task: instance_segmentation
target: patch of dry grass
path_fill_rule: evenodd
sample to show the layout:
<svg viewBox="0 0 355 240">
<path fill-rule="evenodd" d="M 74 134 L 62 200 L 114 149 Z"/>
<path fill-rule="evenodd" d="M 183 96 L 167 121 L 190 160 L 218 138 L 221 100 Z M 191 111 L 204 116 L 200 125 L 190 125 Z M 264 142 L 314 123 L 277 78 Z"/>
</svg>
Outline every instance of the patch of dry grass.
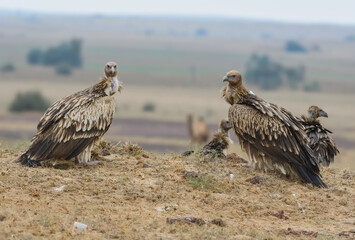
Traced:
<svg viewBox="0 0 355 240">
<path fill-rule="evenodd" d="M 330 188 L 320 189 L 303 184 L 296 179 L 289 179 L 277 174 L 255 172 L 244 163 L 233 161 L 218 161 L 212 162 L 200 161 L 194 157 L 186 158 L 176 155 L 147 153 L 142 157 L 142 149 L 138 146 L 128 142 L 115 147 L 122 150 L 117 154 L 110 144 L 100 143 L 101 149 L 111 149 L 110 155 L 100 157 L 101 164 L 93 167 L 80 167 L 74 166 L 65 170 L 50 168 L 25 168 L 13 162 L 16 152 L 3 150 L 0 156 L 0 236 L 6 239 L 12 237 L 23 239 L 106 239 L 114 238 L 123 239 L 256 239 L 312 239 L 311 234 L 317 233 L 319 239 L 333 239 L 339 237 L 339 233 L 353 229 L 355 207 L 353 203 L 355 196 L 355 178 L 350 171 L 330 168 L 323 169 L 323 178 Z M 171 224 L 166 223 L 167 218 L 183 218 L 194 217 L 203 219 L 206 223 L 202 225 L 181 223 Z M 81 232 L 75 231 L 72 224 L 76 221 L 88 224 L 88 230 Z M 210 223 L 215 218 L 222 218 L 226 226 L 220 226 Z M 254 185 L 250 179 L 259 176 L 266 180 Z M 199 173 L 195 179 L 185 177 L 186 171 Z M 287 218 L 278 218 L 276 213 L 282 210 Z M 235 177 L 231 178 L 231 172 Z"/>
</svg>

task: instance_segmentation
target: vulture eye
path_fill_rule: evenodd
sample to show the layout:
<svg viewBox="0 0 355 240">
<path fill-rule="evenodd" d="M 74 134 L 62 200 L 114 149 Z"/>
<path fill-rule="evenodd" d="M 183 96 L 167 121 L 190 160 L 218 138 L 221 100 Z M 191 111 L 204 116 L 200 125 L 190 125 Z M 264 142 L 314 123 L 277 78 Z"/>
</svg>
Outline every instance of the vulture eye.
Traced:
<svg viewBox="0 0 355 240">
<path fill-rule="evenodd" d="M 116 69 L 117 67 L 115 64 L 114 68 Z"/>
<path fill-rule="evenodd" d="M 237 76 L 235 75 L 230 76 L 233 78 L 234 78 Z"/>
<path fill-rule="evenodd" d="M 110 68 L 110 66 L 108 65 L 105 67 Z"/>
</svg>

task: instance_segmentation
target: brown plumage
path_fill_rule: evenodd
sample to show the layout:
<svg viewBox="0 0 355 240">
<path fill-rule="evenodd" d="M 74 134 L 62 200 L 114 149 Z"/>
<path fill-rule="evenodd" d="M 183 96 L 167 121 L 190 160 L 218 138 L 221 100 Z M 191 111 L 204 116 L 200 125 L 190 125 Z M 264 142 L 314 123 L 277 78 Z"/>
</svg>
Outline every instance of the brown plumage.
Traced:
<svg viewBox="0 0 355 240">
<path fill-rule="evenodd" d="M 305 128 L 306 133 L 310 139 L 310 146 L 317 155 L 319 155 L 323 166 L 329 166 L 330 162 L 334 162 L 334 156 L 338 154 L 339 152 L 338 148 L 337 148 L 335 143 L 331 137 L 330 138 L 331 131 L 323 127 L 318 119 L 320 117 L 328 117 L 327 113 L 317 106 L 310 106 L 306 115 L 301 115 L 302 121 L 301 121 Z"/>
<path fill-rule="evenodd" d="M 118 71 L 117 64 L 113 62 L 108 62 L 105 67 L 105 76 L 100 79 L 100 82 L 91 87 L 64 98 L 56 102 L 46 110 L 39 123 L 38 123 L 36 135 L 32 138 L 30 147 L 18 160 L 21 164 L 33 167 L 40 166 L 40 161 L 55 158 L 59 158 L 68 160 L 75 157 L 77 162 L 81 164 L 89 164 L 91 156 L 91 150 L 97 140 L 104 135 L 111 125 L 115 110 L 115 104 L 113 94 L 122 89 L 117 79 Z"/>
<path fill-rule="evenodd" d="M 221 120 L 221 121 L 219 125 L 218 132 L 214 134 L 213 139 L 198 152 L 204 155 L 211 155 L 212 158 L 218 157 L 219 158 L 223 158 L 226 156 L 226 152 L 228 148 L 231 143 L 231 141 L 229 137 L 228 132 L 232 127 L 232 126 L 228 120 Z M 192 149 L 191 151 L 187 151 L 182 154 L 184 156 L 188 156 L 195 152 Z"/>
<path fill-rule="evenodd" d="M 187 118 L 187 122 L 191 143 L 203 145 L 201 144 L 205 144 L 208 141 L 209 137 L 209 129 L 203 117 L 199 117 L 197 121 L 198 122 L 194 122 L 191 114 L 189 114 Z"/>
<path fill-rule="evenodd" d="M 287 110 L 274 104 L 266 102 L 247 90 L 243 85 L 241 73 L 235 71 L 229 71 L 222 81 L 228 81 L 228 86 L 222 89 L 222 94 L 227 102 L 231 105 L 229 112 L 229 119 L 237 136 L 242 149 L 247 152 L 249 157 L 256 168 L 265 169 L 278 169 L 285 174 L 295 174 L 301 178 L 304 182 L 312 184 L 319 187 L 325 187 L 320 175 L 317 157 L 310 147 L 307 145 L 309 140 L 305 132 L 302 124 Z"/>
</svg>

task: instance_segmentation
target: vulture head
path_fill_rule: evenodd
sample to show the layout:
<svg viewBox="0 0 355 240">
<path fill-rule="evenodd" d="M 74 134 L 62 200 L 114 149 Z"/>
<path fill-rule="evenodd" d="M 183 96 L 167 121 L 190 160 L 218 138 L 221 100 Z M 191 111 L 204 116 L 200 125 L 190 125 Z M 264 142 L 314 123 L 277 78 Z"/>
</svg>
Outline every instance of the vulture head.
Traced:
<svg viewBox="0 0 355 240">
<path fill-rule="evenodd" d="M 111 96 L 115 94 L 117 91 L 121 92 L 122 88 L 122 87 L 119 83 L 117 78 L 118 74 L 118 67 L 116 63 L 114 62 L 107 62 L 104 69 L 105 75 L 106 86 L 104 90 L 104 91 L 107 96 Z"/>
<path fill-rule="evenodd" d="M 315 120 L 319 117 L 326 117 L 327 119 L 328 115 L 328 114 L 320 108 L 317 106 L 313 105 L 308 108 L 308 117 L 313 120 Z"/>
<path fill-rule="evenodd" d="M 228 120 L 224 119 L 223 121 L 222 119 L 219 125 L 219 131 L 222 133 L 227 134 L 228 132 L 232 127 L 231 123 Z"/>
<path fill-rule="evenodd" d="M 231 70 L 233 71 L 229 71 L 225 76 L 224 75 L 223 82 L 228 82 L 230 86 L 237 87 L 239 87 L 242 83 L 242 78 L 241 74 L 237 71 L 235 70 Z"/>
<path fill-rule="evenodd" d="M 114 62 L 109 62 L 107 63 L 106 63 L 104 71 L 105 72 L 105 76 L 108 77 L 117 77 L 118 73 L 118 68 L 116 63 Z"/>
</svg>

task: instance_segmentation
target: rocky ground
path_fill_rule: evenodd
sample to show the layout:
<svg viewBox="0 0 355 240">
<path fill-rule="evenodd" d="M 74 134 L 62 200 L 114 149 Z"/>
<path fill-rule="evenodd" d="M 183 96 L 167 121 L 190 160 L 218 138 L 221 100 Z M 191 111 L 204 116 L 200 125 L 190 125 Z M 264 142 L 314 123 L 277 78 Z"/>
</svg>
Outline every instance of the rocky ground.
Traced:
<svg viewBox="0 0 355 240">
<path fill-rule="evenodd" d="M 327 168 L 322 170 L 323 179 L 330 186 L 325 189 L 318 189 L 292 178 L 287 178 L 277 173 L 263 173 L 252 170 L 244 160 L 233 154 L 229 155 L 227 159 L 212 162 L 197 155 L 182 157 L 176 154 L 168 154 L 162 155 L 146 152 L 139 146 L 129 143 L 113 146 L 104 141 L 95 151 L 95 158 L 101 163 L 97 166 L 85 167 L 76 166 L 73 162 L 55 160 L 44 163 L 45 167 L 39 168 L 26 168 L 13 162 L 19 154 L 10 150 L 0 149 L 0 239 L 355 239 L 355 175 L 352 171 Z"/>
</svg>

